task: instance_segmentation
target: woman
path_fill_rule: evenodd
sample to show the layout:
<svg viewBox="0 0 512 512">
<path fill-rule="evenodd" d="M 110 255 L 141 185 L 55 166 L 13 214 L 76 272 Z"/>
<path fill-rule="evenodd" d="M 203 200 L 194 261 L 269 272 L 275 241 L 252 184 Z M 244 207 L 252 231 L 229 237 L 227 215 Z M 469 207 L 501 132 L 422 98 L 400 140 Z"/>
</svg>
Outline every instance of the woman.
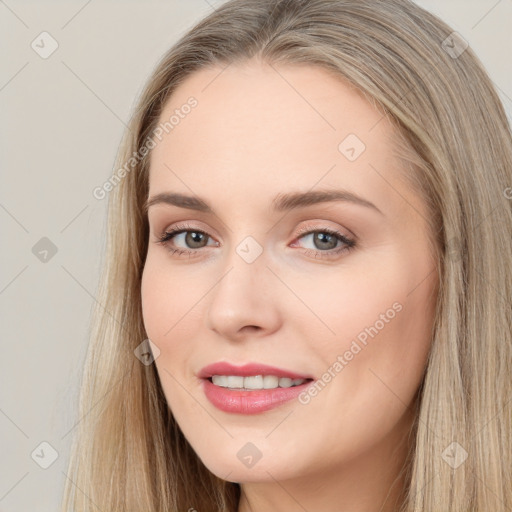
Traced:
<svg viewBox="0 0 512 512">
<path fill-rule="evenodd" d="M 151 76 L 130 124 L 113 178 L 97 194 L 109 192 L 109 228 L 107 254 L 82 390 L 80 422 L 72 456 L 64 510 L 253 511 L 504 511 L 512 509 L 511 411 L 512 195 L 512 138 L 504 110 L 486 72 L 465 41 L 442 21 L 407 0 L 307 0 L 230 0 L 199 23 L 174 45 Z"/>
</svg>

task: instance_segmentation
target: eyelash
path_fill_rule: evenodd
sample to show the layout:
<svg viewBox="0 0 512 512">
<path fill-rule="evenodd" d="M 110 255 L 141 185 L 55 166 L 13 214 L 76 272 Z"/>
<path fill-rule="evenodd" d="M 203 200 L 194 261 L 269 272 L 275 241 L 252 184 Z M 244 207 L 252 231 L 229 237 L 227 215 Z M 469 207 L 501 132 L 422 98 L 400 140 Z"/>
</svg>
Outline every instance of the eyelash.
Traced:
<svg viewBox="0 0 512 512">
<path fill-rule="evenodd" d="M 356 243 L 354 240 L 348 238 L 338 231 L 327 228 L 314 230 L 307 228 L 301 228 L 297 236 L 297 239 L 301 238 L 308 234 L 323 233 L 334 236 L 345 245 L 328 251 L 323 251 L 308 249 L 304 250 L 307 254 L 314 253 L 315 257 L 320 256 L 320 258 L 331 258 L 343 252 L 349 252 L 355 247 Z M 202 234 L 209 238 L 211 238 L 205 231 L 186 225 L 177 225 L 174 229 L 164 232 L 155 243 L 165 246 L 172 255 L 183 255 L 188 254 L 189 258 L 196 253 L 201 249 L 189 250 L 191 249 L 177 249 L 169 247 L 169 243 L 176 235 L 189 231 Z"/>
</svg>

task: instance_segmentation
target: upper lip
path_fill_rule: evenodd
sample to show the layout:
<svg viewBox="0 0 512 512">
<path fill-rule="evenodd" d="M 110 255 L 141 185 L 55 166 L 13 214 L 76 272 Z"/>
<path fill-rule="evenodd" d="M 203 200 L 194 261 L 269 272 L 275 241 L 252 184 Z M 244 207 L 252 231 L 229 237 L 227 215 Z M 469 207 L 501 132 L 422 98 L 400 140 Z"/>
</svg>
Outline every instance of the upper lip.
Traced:
<svg viewBox="0 0 512 512">
<path fill-rule="evenodd" d="M 259 363 L 248 363 L 241 366 L 236 366 L 227 362 L 215 362 L 217 363 L 210 364 L 202 368 L 197 376 L 200 378 L 207 379 L 215 375 L 240 376 L 271 375 L 281 378 L 302 379 L 314 379 L 310 376 L 297 373 L 296 372 L 280 368 Z"/>
</svg>

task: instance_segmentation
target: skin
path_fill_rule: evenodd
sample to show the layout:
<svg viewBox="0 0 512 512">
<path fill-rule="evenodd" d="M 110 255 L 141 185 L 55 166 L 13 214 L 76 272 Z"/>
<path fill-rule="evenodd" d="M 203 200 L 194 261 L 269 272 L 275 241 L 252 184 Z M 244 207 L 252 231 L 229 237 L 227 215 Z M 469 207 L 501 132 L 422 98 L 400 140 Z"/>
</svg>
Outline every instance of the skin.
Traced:
<svg viewBox="0 0 512 512">
<path fill-rule="evenodd" d="M 423 201 L 400 178 L 401 169 L 391 150 L 392 126 L 359 92 L 326 70 L 304 65 L 269 65 L 253 59 L 242 64 L 208 68 L 193 73 L 172 95 L 160 119 L 165 121 L 193 95 L 199 103 L 151 152 L 149 197 L 168 191 L 200 196 L 211 205 L 217 215 L 157 203 L 149 208 L 149 247 L 142 280 L 143 316 L 148 336 L 161 352 L 155 362 L 168 404 L 189 443 L 209 470 L 220 478 L 242 484 L 239 512 L 281 511 L 370 512 L 395 510 L 404 493 L 404 479 L 399 473 L 409 447 L 408 434 L 414 415 L 412 406 L 427 362 L 438 282 Z M 320 378 L 366 327 L 372 326 L 397 302 L 401 308 L 307 405 L 294 400 L 272 410 L 251 416 L 218 411 L 206 398 L 197 374 L 206 364 L 224 360 L 236 365 L 256 361 Z M 283 213 L 272 212 L 271 201 L 279 193 L 344 188 L 372 202 L 382 213 L 361 205 L 339 201 L 313 205 Z M 315 243 L 315 234 L 297 235 L 304 226 L 314 231 L 332 227 L 357 242 L 350 251 L 333 254 L 343 243 Z M 200 241 L 180 234 L 164 246 L 157 241 L 162 233 L 184 222 L 209 234 Z M 357 135 L 367 147 L 355 161 L 349 161 L 337 147 L 350 132 Z M 260 243 L 263 253 L 249 265 L 235 250 L 248 235 Z M 249 469 L 236 456 L 247 442 L 254 443 L 263 457 Z M 171 254 L 169 247 L 196 251 L 192 256 Z M 333 256 L 320 258 L 322 252 Z"/>
</svg>

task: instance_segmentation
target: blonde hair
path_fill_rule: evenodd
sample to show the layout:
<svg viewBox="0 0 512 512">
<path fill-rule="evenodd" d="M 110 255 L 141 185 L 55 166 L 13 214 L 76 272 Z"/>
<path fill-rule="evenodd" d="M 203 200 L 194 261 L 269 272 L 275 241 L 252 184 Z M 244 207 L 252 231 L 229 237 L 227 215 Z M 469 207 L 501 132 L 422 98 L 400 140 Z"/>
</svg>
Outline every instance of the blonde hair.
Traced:
<svg viewBox="0 0 512 512">
<path fill-rule="evenodd" d="M 267 62 L 317 66 L 327 69 L 359 89 L 397 127 L 394 150 L 404 164 L 403 173 L 427 203 L 440 283 L 431 350 L 422 384 L 404 510 L 408 512 L 483 511 L 504 512 L 512 509 L 511 388 L 512 348 L 511 315 L 512 293 L 512 200 L 512 142 L 510 128 L 502 104 L 480 61 L 446 23 L 408 0 L 230 0 L 193 27 L 163 56 L 141 96 L 118 155 L 117 168 L 124 166 L 152 135 L 163 107 L 176 87 L 194 71 L 217 63 L 223 66 L 257 57 Z M 110 191 L 105 264 L 99 285 L 79 403 L 79 422 L 76 428 L 63 504 L 63 511 L 184 511 L 188 510 L 236 512 L 240 495 L 240 485 L 217 478 L 203 465 L 182 434 L 167 405 L 154 364 L 144 366 L 133 352 L 146 337 L 141 310 L 140 283 L 148 241 L 148 224 L 143 208 L 148 192 L 148 155 L 136 161 Z M 455 452 L 468 456 L 456 469 L 446 459 Z"/>
</svg>

